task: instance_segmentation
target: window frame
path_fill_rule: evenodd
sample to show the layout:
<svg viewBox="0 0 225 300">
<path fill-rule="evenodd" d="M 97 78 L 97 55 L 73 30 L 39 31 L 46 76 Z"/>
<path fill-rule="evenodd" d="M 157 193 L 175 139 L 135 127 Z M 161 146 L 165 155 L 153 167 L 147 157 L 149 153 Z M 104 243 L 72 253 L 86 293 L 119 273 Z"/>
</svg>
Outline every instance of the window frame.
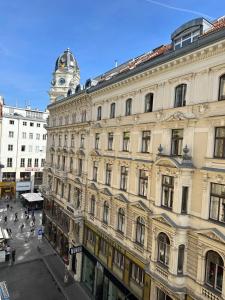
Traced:
<svg viewBox="0 0 225 300">
<path fill-rule="evenodd" d="M 144 246 L 145 238 L 145 220 L 141 217 L 139 216 L 136 221 L 136 233 L 135 242 L 138 244 L 143 247 Z"/>
<path fill-rule="evenodd" d="M 125 213 L 124 209 L 120 207 L 118 210 L 117 223 L 117 231 L 118 231 L 123 234 L 124 234 L 125 220 Z"/>
<path fill-rule="evenodd" d="M 121 170 L 120 175 L 121 178 L 120 183 L 120 190 L 127 191 L 127 187 L 128 175 L 128 167 L 125 166 L 121 166 Z"/>
<path fill-rule="evenodd" d="M 112 104 L 111 102 L 110 109 L 110 119 L 116 118 L 115 117 L 115 112 L 116 104 L 114 101 Z"/>
<path fill-rule="evenodd" d="M 166 233 L 160 232 L 157 239 L 158 244 L 158 248 L 157 261 L 164 266 L 168 268 L 170 261 L 170 240 Z M 163 259 L 160 258 L 163 257 Z M 160 240 L 161 237 L 161 242 Z M 163 246 L 162 248 L 160 247 Z"/>
<path fill-rule="evenodd" d="M 221 95 L 222 86 L 221 88 L 222 84 L 222 80 L 223 81 L 224 89 L 225 91 L 225 74 L 222 74 L 219 78 L 219 86 L 218 97 L 218 101 L 222 101 L 225 100 L 225 93 L 224 96 L 222 93 Z"/>
<path fill-rule="evenodd" d="M 174 100 L 174 108 L 182 107 L 186 106 L 186 102 L 187 88 L 187 84 L 185 83 L 181 83 L 183 84 L 180 84 L 175 87 Z M 179 96 L 179 89 L 181 89 L 180 94 Z"/>
<path fill-rule="evenodd" d="M 181 157 L 182 155 L 183 149 L 183 145 L 184 129 L 172 129 L 171 136 L 171 156 L 177 156 Z M 182 137 L 176 135 L 176 132 L 182 132 Z"/>
<path fill-rule="evenodd" d="M 132 98 L 128 98 L 126 101 L 125 106 L 125 116 L 130 116 L 132 113 Z"/>
<path fill-rule="evenodd" d="M 151 92 L 145 95 L 145 108 L 144 112 L 146 113 L 148 112 L 152 112 L 153 110 L 153 105 L 154 93 Z"/>
<path fill-rule="evenodd" d="M 162 175 L 162 183 L 161 187 L 162 191 L 161 196 L 161 207 L 163 207 L 167 209 L 172 210 L 173 206 L 174 188 L 174 176 Z M 164 196 L 165 195 L 164 191 L 166 190 L 168 189 L 169 198 L 168 199 L 168 205 L 165 205 Z M 172 182 L 170 184 L 170 182 L 168 183 L 164 182 L 164 179 L 168 178 L 170 179 L 168 180 Z"/>
</svg>

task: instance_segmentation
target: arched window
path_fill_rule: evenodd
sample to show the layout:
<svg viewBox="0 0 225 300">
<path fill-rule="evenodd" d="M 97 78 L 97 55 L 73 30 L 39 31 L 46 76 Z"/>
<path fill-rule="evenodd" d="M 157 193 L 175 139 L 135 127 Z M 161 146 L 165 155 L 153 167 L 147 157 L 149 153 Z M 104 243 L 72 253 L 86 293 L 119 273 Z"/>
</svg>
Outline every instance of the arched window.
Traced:
<svg viewBox="0 0 225 300">
<path fill-rule="evenodd" d="M 109 215 L 109 206 L 107 202 L 105 200 L 103 208 L 103 221 L 105 224 L 109 224 L 108 223 L 109 219 L 108 221 Z"/>
<path fill-rule="evenodd" d="M 97 109 L 97 120 L 101 120 L 102 116 L 102 108 L 100 105 Z"/>
<path fill-rule="evenodd" d="M 187 85 L 185 84 L 182 84 L 178 85 L 175 89 L 175 98 L 174 107 L 181 107 L 186 105 L 186 93 Z"/>
<path fill-rule="evenodd" d="M 94 216 L 95 214 L 95 197 L 93 194 L 91 197 L 90 210 L 90 214 Z"/>
<path fill-rule="evenodd" d="M 118 231 L 122 232 L 123 234 L 124 232 L 124 228 L 125 218 L 125 214 L 123 209 L 121 208 L 119 208 L 118 213 Z"/>
<path fill-rule="evenodd" d="M 132 99 L 130 98 L 126 100 L 126 106 L 125 115 L 128 116 L 132 114 Z"/>
<path fill-rule="evenodd" d="M 68 89 L 67 96 L 71 96 L 72 94 L 72 89 Z"/>
<path fill-rule="evenodd" d="M 225 75 L 224 73 L 221 77 L 220 75 L 219 90 L 219 95 L 218 99 L 219 101 L 221 100 L 225 100 Z"/>
<path fill-rule="evenodd" d="M 163 233 L 160 233 L 158 237 L 158 261 L 164 265 L 167 266 L 169 265 L 170 246 L 170 241 L 167 235 Z"/>
<path fill-rule="evenodd" d="M 115 118 L 115 103 L 111 103 L 110 110 L 110 118 Z"/>
<path fill-rule="evenodd" d="M 145 112 L 152 112 L 153 108 L 153 93 L 148 93 L 145 97 Z"/>
<path fill-rule="evenodd" d="M 213 251 L 208 251 L 206 255 L 206 266 L 205 283 L 211 287 L 212 288 L 220 292 L 222 292 L 223 272 L 224 265 L 223 260 L 219 254 L 217 252 Z"/>
<path fill-rule="evenodd" d="M 137 218 L 136 227 L 136 242 L 142 245 L 144 245 L 145 228 L 145 222 L 143 218 L 139 217 Z"/>
</svg>

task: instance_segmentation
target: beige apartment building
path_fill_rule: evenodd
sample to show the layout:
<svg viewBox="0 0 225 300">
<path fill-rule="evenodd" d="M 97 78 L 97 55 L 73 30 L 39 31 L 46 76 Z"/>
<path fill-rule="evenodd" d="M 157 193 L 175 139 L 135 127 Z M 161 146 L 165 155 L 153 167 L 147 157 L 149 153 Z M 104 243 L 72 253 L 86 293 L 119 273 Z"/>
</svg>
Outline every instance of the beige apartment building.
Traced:
<svg viewBox="0 0 225 300">
<path fill-rule="evenodd" d="M 44 213 L 45 235 L 62 257 L 76 280 L 82 281 L 95 299 L 194 300 L 206 299 L 219 300 L 225 299 L 225 276 L 224 272 L 225 256 L 225 101 L 225 25 L 225 18 L 221 18 L 212 23 L 202 18 L 198 18 L 184 24 L 172 33 L 170 44 L 164 45 L 127 62 L 92 80 L 87 80 L 84 88 L 79 85 L 79 69 L 76 61 L 69 49 L 58 58 L 54 77 L 59 78 L 53 82 L 50 94 L 52 103 L 48 106 L 49 114 L 47 156 L 44 191 L 45 198 Z"/>
</svg>

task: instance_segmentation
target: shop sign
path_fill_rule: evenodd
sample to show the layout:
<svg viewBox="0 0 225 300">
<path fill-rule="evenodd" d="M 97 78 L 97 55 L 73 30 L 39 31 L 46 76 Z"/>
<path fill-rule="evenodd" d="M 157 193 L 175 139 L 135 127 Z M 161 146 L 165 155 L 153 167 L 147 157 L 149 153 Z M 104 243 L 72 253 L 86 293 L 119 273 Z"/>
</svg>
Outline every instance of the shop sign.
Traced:
<svg viewBox="0 0 225 300">
<path fill-rule="evenodd" d="M 16 185 L 16 190 L 19 191 L 23 191 L 30 190 L 31 188 L 31 182 L 29 181 L 25 181 L 27 182 L 17 182 Z"/>
<path fill-rule="evenodd" d="M 76 246 L 72 247 L 69 249 L 70 256 L 71 255 L 82 252 L 82 246 L 77 246 L 75 247 Z"/>
<path fill-rule="evenodd" d="M 40 171 L 40 168 L 36 167 L 29 167 L 25 168 L 25 171 Z"/>
</svg>

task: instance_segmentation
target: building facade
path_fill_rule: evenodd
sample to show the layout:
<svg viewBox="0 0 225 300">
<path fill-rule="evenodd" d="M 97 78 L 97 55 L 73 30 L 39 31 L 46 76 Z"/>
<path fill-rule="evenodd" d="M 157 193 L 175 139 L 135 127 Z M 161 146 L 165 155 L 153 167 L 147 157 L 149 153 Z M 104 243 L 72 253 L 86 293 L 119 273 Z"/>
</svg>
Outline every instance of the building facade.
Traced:
<svg viewBox="0 0 225 300">
<path fill-rule="evenodd" d="M 82 90 L 79 85 L 74 93 L 60 100 L 55 99 L 49 106 L 48 140 L 44 190 L 45 197 L 44 220 L 46 236 L 62 256 L 69 269 L 74 272 L 74 278 L 83 282 L 95 299 L 196 300 L 203 299 L 220 300 L 225 299 L 225 276 L 224 272 L 225 254 L 225 103 L 225 19 L 221 18 L 212 23 L 202 18 L 198 18 L 182 25 L 171 36 L 171 43 L 158 48 L 111 70 L 93 80 L 88 79 Z M 68 254 L 79 245 L 82 245 L 82 252 Z"/>
<path fill-rule="evenodd" d="M 2 112 L 1 144 L 1 164 L 2 164 L 0 185 L 1 191 L 1 197 L 7 196 L 12 197 L 17 196 L 22 193 L 39 191 L 39 187 L 42 183 L 43 175 L 43 170 L 46 154 L 47 132 L 45 128 L 47 120 L 48 114 L 49 113 L 37 110 L 33 110 L 29 107 L 25 108 L 26 109 L 3 105 Z"/>
</svg>

